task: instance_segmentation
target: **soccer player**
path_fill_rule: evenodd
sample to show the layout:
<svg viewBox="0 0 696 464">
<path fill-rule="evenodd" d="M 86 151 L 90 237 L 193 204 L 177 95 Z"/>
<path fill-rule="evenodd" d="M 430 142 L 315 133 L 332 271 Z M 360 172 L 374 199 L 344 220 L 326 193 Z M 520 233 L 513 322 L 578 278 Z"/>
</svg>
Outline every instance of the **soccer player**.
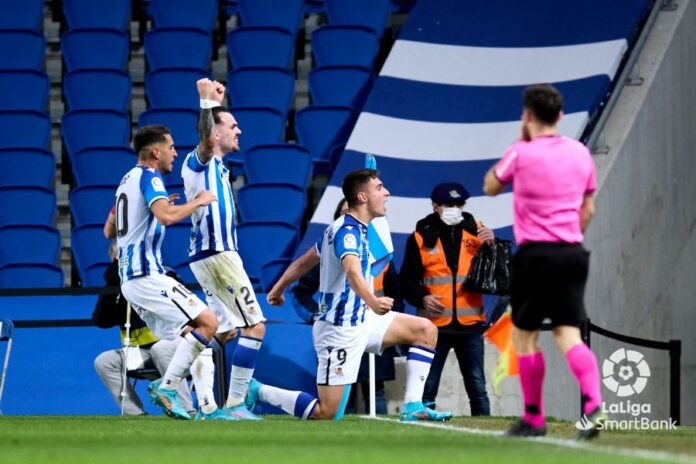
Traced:
<svg viewBox="0 0 696 464">
<path fill-rule="evenodd" d="M 190 320 L 195 328 L 185 335 L 183 340 L 178 346 L 161 382 L 152 392 L 169 415 L 184 419 L 190 419 L 188 412 L 183 408 L 177 396 L 177 387 L 196 357 L 208 346 L 218 327 L 218 321 L 214 313 L 183 285 L 166 275 L 161 260 L 160 249 L 166 226 L 176 223 L 191 215 L 199 207 L 208 205 L 216 201 L 216 196 L 206 190 L 199 193 L 194 199 L 183 205 L 174 205 L 170 200 L 162 179 L 162 173 L 167 174 L 172 171 L 172 164 L 177 155 L 171 133 L 164 125 L 149 125 L 141 128 L 134 137 L 134 148 L 138 156 L 138 164 L 123 177 L 116 192 L 115 221 L 109 220 L 108 235 L 117 237 L 119 268 L 122 294 L 156 334 L 170 331 L 173 324 L 180 324 L 182 314 L 186 316 L 186 321 L 177 328 L 179 334 Z"/>
<path fill-rule="evenodd" d="M 584 232 L 593 216 L 596 182 L 594 164 L 588 149 L 576 140 L 558 135 L 557 124 L 562 116 L 562 95 L 551 85 L 533 85 L 524 91 L 521 135 L 520 140 L 510 146 L 499 161 L 486 173 L 483 189 L 487 195 L 496 195 L 502 192 L 506 184 L 513 183 L 514 219 L 514 234 L 519 247 L 513 259 L 513 277 L 511 295 L 514 346 L 519 356 L 519 371 L 525 409 L 524 415 L 507 433 L 514 436 L 543 436 L 546 432 L 542 394 L 545 365 L 543 354 L 538 344 L 539 330 L 544 319 L 550 317 L 555 340 L 579 385 L 583 399 L 584 416 L 593 424 L 590 429 L 579 433 L 579 438 L 592 438 L 596 436 L 605 417 L 601 409 L 600 377 L 595 356 L 581 338 L 580 327 L 586 319 L 583 296 L 588 273 L 589 254 L 582 245 Z"/>
<path fill-rule="evenodd" d="M 342 413 L 341 407 L 345 386 L 355 383 L 363 352 L 381 354 L 385 348 L 400 344 L 411 344 L 407 357 L 407 377 L 404 408 L 400 417 L 402 421 L 434 420 L 441 421 L 451 419 L 451 413 L 439 413 L 421 404 L 424 386 L 434 356 L 438 329 L 427 319 L 390 311 L 393 304 L 393 298 L 374 295 L 370 287 L 370 270 L 367 228 L 373 218 L 385 216 L 386 210 L 385 203 L 389 195 L 375 170 L 365 169 L 349 173 L 344 179 L 342 188 L 349 207 L 348 212 L 327 228 L 316 244 L 290 266 L 268 294 L 267 299 L 271 305 L 280 306 L 284 301 L 284 290 L 316 265 L 320 264 L 319 310 L 313 328 L 313 339 L 318 358 L 317 380 L 319 400 L 303 392 L 293 392 L 254 382 L 249 389 L 249 405 L 261 400 L 280 407 L 285 411 L 304 419 L 331 419 Z"/>
<path fill-rule="evenodd" d="M 200 142 L 194 151 L 188 154 L 183 164 L 182 173 L 187 199 L 195 198 L 202 190 L 209 189 L 217 195 L 219 201 L 197 210 L 193 215 L 192 239 L 189 249 L 191 269 L 204 290 L 209 305 L 220 304 L 235 327 L 241 329 L 241 336 L 232 358 L 230 386 L 224 412 L 237 419 L 259 420 L 246 407 L 244 401 L 265 333 L 264 316 L 237 250 L 234 201 L 228 171 L 223 161 L 225 153 L 239 150 L 239 138 L 241 131 L 233 115 L 221 106 L 226 88 L 218 82 L 203 78 L 196 83 L 201 101 L 201 108 L 198 127 Z"/>
</svg>

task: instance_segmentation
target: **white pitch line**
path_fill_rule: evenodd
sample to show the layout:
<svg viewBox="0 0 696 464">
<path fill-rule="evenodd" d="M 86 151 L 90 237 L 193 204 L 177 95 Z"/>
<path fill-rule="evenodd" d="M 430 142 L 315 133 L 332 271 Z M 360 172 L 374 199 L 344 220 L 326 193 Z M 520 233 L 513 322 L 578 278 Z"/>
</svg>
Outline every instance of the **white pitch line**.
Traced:
<svg viewBox="0 0 696 464">
<path fill-rule="evenodd" d="M 640 450 L 610 446 L 567 439 L 546 437 L 534 437 L 532 438 L 512 438 L 575 449 L 580 449 L 593 452 L 610 454 L 641 459 L 662 461 L 674 463 L 696 464 L 696 460 L 693 456 L 682 454 L 677 454 L 652 450 Z M 505 436 L 503 431 L 492 430 L 446 425 L 442 423 L 428 422 L 402 422 L 397 419 L 364 415 L 361 418 L 402 424 L 407 425 L 439 429 L 476 435 L 496 437 L 505 437 L 505 439 L 512 439 Z"/>
</svg>

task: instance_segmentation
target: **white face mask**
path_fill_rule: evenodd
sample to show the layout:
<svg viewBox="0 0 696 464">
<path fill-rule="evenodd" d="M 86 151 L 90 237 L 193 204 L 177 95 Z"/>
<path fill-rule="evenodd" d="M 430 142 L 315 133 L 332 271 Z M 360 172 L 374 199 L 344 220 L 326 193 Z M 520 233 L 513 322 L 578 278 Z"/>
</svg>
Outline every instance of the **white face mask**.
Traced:
<svg viewBox="0 0 696 464">
<path fill-rule="evenodd" d="M 463 207 L 442 207 L 442 211 L 440 215 L 441 220 L 446 224 L 450 226 L 456 225 L 463 221 L 463 217 L 462 215 L 463 211 Z"/>
</svg>

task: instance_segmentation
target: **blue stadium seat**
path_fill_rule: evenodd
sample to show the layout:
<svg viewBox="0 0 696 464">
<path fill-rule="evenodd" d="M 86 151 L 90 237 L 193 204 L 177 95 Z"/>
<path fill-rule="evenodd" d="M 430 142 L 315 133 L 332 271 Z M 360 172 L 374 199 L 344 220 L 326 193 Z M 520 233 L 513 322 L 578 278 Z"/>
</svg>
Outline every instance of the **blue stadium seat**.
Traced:
<svg viewBox="0 0 696 464">
<path fill-rule="evenodd" d="M 243 160 L 243 153 L 247 150 L 257 145 L 268 144 L 283 143 L 285 128 L 285 118 L 279 111 L 268 108 L 254 107 L 236 107 L 233 111 L 234 116 L 242 133 L 240 137 L 240 152 L 227 154 L 226 161 L 237 165 L 241 165 Z"/>
<path fill-rule="evenodd" d="M 327 168 L 331 149 L 337 145 L 342 145 L 346 143 L 358 116 L 351 107 L 333 106 L 308 106 L 297 112 L 295 116 L 295 127 L 300 143 L 310 151 L 316 168 Z"/>
<path fill-rule="evenodd" d="M 0 69 L 27 69 L 40 71 L 44 69 L 44 63 L 46 44 L 44 36 L 36 31 L 28 30 L 0 30 Z"/>
<path fill-rule="evenodd" d="M 247 26 L 274 26 L 282 28 L 288 31 L 294 36 L 296 35 L 300 22 L 304 15 L 304 7 L 303 0 L 238 0 L 238 9 L 242 25 Z"/>
<path fill-rule="evenodd" d="M 56 197 L 54 191 L 48 189 L 37 187 L 0 187 L 0 220 L 0 226 L 11 225 L 39 225 L 52 226 L 54 217 L 56 210 Z"/>
<path fill-rule="evenodd" d="M 103 227 L 110 210 L 115 205 L 115 194 L 119 184 L 113 185 L 98 185 L 78 187 L 70 192 L 70 207 L 74 223 L 76 227 L 88 225 L 99 225 Z"/>
<path fill-rule="evenodd" d="M 80 150 L 72 155 L 72 166 L 76 181 L 78 186 L 99 185 L 118 185 L 125 174 L 137 164 L 137 156 L 131 148 L 125 147 L 93 147 Z"/>
<path fill-rule="evenodd" d="M 0 30 L 13 29 L 20 29 L 31 30 L 41 32 L 42 28 L 44 12 L 44 0 L 24 0 L 20 2 L 16 0 L 0 0 L 0 11 L 3 13 L 0 16 Z"/>
<path fill-rule="evenodd" d="M 111 69 L 124 70 L 129 56 L 129 37 L 124 32 L 110 29 L 75 29 L 67 32 L 61 36 L 61 49 L 67 71 L 95 68 L 100 69 Z"/>
<path fill-rule="evenodd" d="M 0 149 L 0 182 L 0 187 L 20 186 L 39 187 L 53 189 L 53 181 L 56 168 L 56 162 L 54 154 L 45 150 L 37 149 L 12 148 L 10 149 Z M 31 165 L 31 169 L 26 168 Z"/>
<path fill-rule="evenodd" d="M 0 111 L 0 149 L 11 148 L 46 150 L 50 136 L 51 124 L 49 115 L 35 111 Z"/>
<path fill-rule="evenodd" d="M 328 66 L 312 69 L 309 74 L 309 90 L 313 105 L 322 105 L 351 106 L 359 111 L 364 105 L 375 79 L 374 73 L 368 68 L 353 66 Z"/>
<path fill-rule="evenodd" d="M 131 0 L 109 0 L 109 2 L 102 2 L 91 0 L 62 0 L 63 6 L 63 12 L 70 29 L 83 28 L 101 28 L 114 29 L 122 31 L 128 31 L 128 27 L 130 23 Z"/>
<path fill-rule="evenodd" d="M 109 241 L 103 235 L 103 223 L 99 225 L 86 225 L 73 228 L 71 234 L 71 246 L 78 272 L 85 286 L 104 285 L 103 277 L 99 276 L 98 281 L 96 273 L 89 273 L 90 280 L 87 280 L 87 269 L 92 266 L 99 263 L 108 264 L 110 261 L 108 254 Z"/>
<path fill-rule="evenodd" d="M 157 27 L 147 32 L 144 39 L 145 53 L 150 72 L 165 68 L 194 68 L 204 70 L 209 69 L 212 50 L 212 38 L 210 33 L 205 30 L 190 28 Z"/>
<path fill-rule="evenodd" d="M 64 142 L 70 157 L 79 151 L 85 148 L 109 146 L 128 146 L 130 136 L 131 124 L 130 118 L 124 113 L 111 110 L 76 110 L 63 114 L 61 128 Z"/>
<path fill-rule="evenodd" d="M 305 0 L 305 14 L 312 14 L 325 13 L 325 7 L 324 0 Z"/>
<path fill-rule="evenodd" d="M 311 46 L 316 66 L 347 65 L 361 66 L 372 69 L 379 49 L 379 38 L 374 32 L 367 28 L 359 26 L 330 26 L 320 27 L 312 32 Z"/>
<path fill-rule="evenodd" d="M 15 265 L 6 265 L 0 267 L 0 288 L 62 288 L 64 285 L 64 277 L 61 269 L 52 265 L 28 264 L 19 264 Z"/>
<path fill-rule="evenodd" d="M 262 266 L 260 282 L 262 292 L 269 292 L 279 279 L 291 263 L 291 259 L 286 258 L 284 259 L 280 259 L 274 260 Z"/>
<path fill-rule="evenodd" d="M 197 132 L 197 126 L 199 111 L 191 109 L 150 109 L 141 114 L 139 118 L 139 127 L 151 124 L 161 124 L 166 126 L 170 129 L 175 145 L 190 146 L 194 146 L 198 144 L 199 140 Z"/>
<path fill-rule="evenodd" d="M 285 222 L 300 227 L 306 204 L 307 193 L 304 189 L 292 184 L 282 183 L 248 183 L 237 191 L 237 204 L 241 222 L 256 221 L 276 221 Z M 282 203 L 282 208 L 277 207 Z"/>
<path fill-rule="evenodd" d="M 237 229 L 239 252 L 244 264 L 245 269 L 255 287 L 260 289 L 260 282 L 263 266 L 275 260 L 282 258 L 291 258 L 298 244 L 299 234 L 297 227 L 281 222 L 257 222 L 251 221 L 238 225 Z"/>
<path fill-rule="evenodd" d="M 0 107 L 4 110 L 34 110 L 42 112 L 46 110 L 50 85 L 48 76 L 45 73 L 33 70 L 0 70 Z"/>
<path fill-rule="evenodd" d="M 247 67 L 272 67 L 289 68 L 295 45 L 294 35 L 283 29 L 275 27 L 264 27 L 242 26 L 230 31 L 227 37 L 227 45 L 229 60 L 234 68 Z"/>
<path fill-rule="evenodd" d="M 51 128 L 51 122 L 50 118 L 46 113 L 35 111 L 0 111 L 0 148 L 29 148 L 46 149 L 48 146 Z"/>
<path fill-rule="evenodd" d="M 244 166 L 247 182 L 252 183 L 268 182 L 283 183 L 290 183 L 304 189 L 308 184 L 312 171 L 312 163 L 311 156 L 308 150 L 298 145 L 286 144 L 260 145 L 247 150 L 244 156 Z"/>
<path fill-rule="evenodd" d="M 199 111 L 199 95 L 196 86 L 196 81 L 203 78 L 211 78 L 209 73 L 199 69 L 185 68 L 178 68 L 176 69 L 161 69 L 148 73 L 145 78 L 145 86 L 146 94 L 150 107 L 156 109 L 172 109 L 187 108 Z"/>
<path fill-rule="evenodd" d="M 191 225 L 186 223 L 179 223 L 166 227 L 164 239 L 161 246 L 162 264 L 176 269 L 177 266 L 188 263 L 189 259 L 188 252 L 191 234 Z"/>
<path fill-rule="evenodd" d="M 374 31 L 380 37 L 382 36 L 391 10 L 391 5 L 390 0 L 351 0 L 349 3 L 344 0 L 325 0 L 325 5 L 329 24 L 334 25 L 359 25 L 367 27 Z"/>
<path fill-rule="evenodd" d="M 81 69 L 66 73 L 63 77 L 63 91 L 68 110 L 97 109 L 109 109 L 121 112 L 127 112 L 130 101 L 132 85 L 130 75 L 121 70 L 113 69 Z"/>
<path fill-rule="evenodd" d="M 257 67 L 247 67 L 234 70 L 227 74 L 227 88 L 230 98 L 230 106 L 234 108 L 241 106 L 251 106 L 272 108 L 279 111 L 286 117 L 294 98 L 295 84 L 295 75 L 287 69 L 281 68 Z"/>
<path fill-rule="evenodd" d="M 83 287 L 103 287 L 105 284 L 104 274 L 109 264 L 108 262 L 100 262 L 91 265 L 86 268 L 81 275 Z"/>
<path fill-rule="evenodd" d="M 208 31 L 213 29 L 214 23 L 217 17 L 218 9 L 217 0 L 151 0 L 150 5 L 153 19 L 155 27 L 192 27 Z"/>
<path fill-rule="evenodd" d="M 58 259 L 61 243 L 60 232 L 48 226 L 16 226 L 0 227 L 0 261 L 4 264 L 46 264 L 55 265 Z"/>
</svg>

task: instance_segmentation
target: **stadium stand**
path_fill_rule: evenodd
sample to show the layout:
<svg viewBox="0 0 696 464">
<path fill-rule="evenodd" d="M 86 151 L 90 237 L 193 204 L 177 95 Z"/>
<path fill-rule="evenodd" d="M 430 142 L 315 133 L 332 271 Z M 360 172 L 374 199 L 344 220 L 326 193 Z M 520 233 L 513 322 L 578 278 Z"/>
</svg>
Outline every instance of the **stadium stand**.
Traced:
<svg viewBox="0 0 696 464">
<path fill-rule="evenodd" d="M 265 27 L 241 26 L 229 32 L 227 39 L 227 48 L 230 62 L 234 68 L 249 67 L 271 67 L 290 68 L 295 42 L 292 33 L 278 27 Z"/>
<path fill-rule="evenodd" d="M 262 266 L 280 258 L 290 258 L 296 247 L 299 239 L 299 228 L 287 223 L 277 222 L 248 221 L 238 225 L 237 233 L 239 246 L 239 252 L 244 264 L 245 269 L 255 289 L 261 290 L 261 282 Z"/>
<path fill-rule="evenodd" d="M 103 3 L 90 0 L 62 0 L 64 17 L 65 16 L 69 29 L 89 28 L 112 29 L 127 32 L 131 13 L 131 0 L 110 0 L 108 3 L 108 14 Z"/>
<path fill-rule="evenodd" d="M 305 189 L 292 184 L 280 183 L 248 183 L 237 191 L 237 205 L 241 222 L 252 221 L 276 221 L 285 222 L 300 227 L 306 204 L 306 193 Z M 282 208 L 277 207 L 282 201 Z"/>
<path fill-rule="evenodd" d="M 144 40 L 145 53 L 150 72 L 166 68 L 193 68 L 203 70 L 209 69 L 212 50 L 212 39 L 211 34 L 208 30 L 198 29 L 190 27 L 158 27 L 146 32 Z"/>
<path fill-rule="evenodd" d="M 22 186 L 20 187 L 0 187 L 0 202 L 3 206 L 0 210 L 0 226 L 11 225 L 37 225 L 52 226 L 54 217 L 56 210 L 56 197 L 54 191 L 40 187 L 34 187 Z"/>
<path fill-rule="evenodd" d="M 301 19 L 304 15 L 304 9 L 303 0 L 238 0 L 237 7 L 242 25 L 247 26 L 273 26 L 282 28 L 290 32 L 292 36 L 296 35 Z"/>
<path fill-rule="evenodd" d="M 125 173 L 133 167 L 137 162 L 137 156 L 131 148 L 123 147 L 91 147 L 77 151 L 72 157 L 72 167 L 76 182 L 78 186 L 102 185 L 117 185 Z"/>
<path fill-rule="evenodd" d="M 302 146 L 289 144 L 274 144 L 270 145 L 258 145 L 246 151 L 244 157 L 244 165 L 247 181 L 251 183 L 271 182 L 280 183 L 290 183 L 304 189 L 308 185 L 312 171 L 312 163 L 311 156 L 308 150 Z"/>
<path fill-rule="evenodd" d="M 67 72 L 79 69 L 110 69 L 125 70 L 129 54 L 129 37 L 122 31 L 111 29 L 101 29 L 90 28 L 86 29 L 76 29 L 67 31 L 61 38 L 61 49 Z"/>
<path fill-rule="evenodd" d="M 34 30 L 12 29 L 0 29 L 0 69 L 15 70 L 31 70 L 42 71 L 44 68 L 44 61 L 46 45 L 46 41 L 42 34 Z"/>
<path fill-rule="evenodd" d="M 313 105 L 319 105 L 350 106 L 359 111 L 364 105 L 375 79 L 374 73 L 370 69 L 356 66 L 326 66 L 316 68 L 310 71 L 309 78 L 309 90 Z"/>
<path fill-rule="evenodd" d="M 45 73 L 34 70 L 0 70 L 0 102 L 2 102 L 1 108 L 4 110 L 26 110 L 45 111 L 49 95 L 49 78 Z"/>
<path fill-rule="evenodd" d="M 41 32 L 42 28 L 44 0 L 27 0 L 20 3 L 13 0 L 0 0 L 0 9 L 3 13 L 0 17 L 0 30 L 13 29 L 21 29 Z"/>
<path fill-rule="evenodd" d="M 68 110 L 88 110 L 92 109 L 99 110 L 105 109 L 124 113 L 129 109 L 132 85 L 130 75 L 118 69 L 79 69 L 66 73 L 63 77 L 63 95 L 66 101 Z"/>
<path fill-rule="evenodd" d="M 317 67 L 338 65 L 361 66 L 372 69 L 379 49 L 379 39 L 375 32 L 363 26 L 345 26 L 327 25 L 312 31 L 312 51 Z"/>
<path fill-rule="evenodd" d="M 36 148 L 11 148 L 7 149 L 0 149 L 0 163 L 3 167 L 0 171 L 0 187 L 18 187 L 22 186 L 35 187 L 39 187 L 47 189 L 52 189 L 56 167 L 54 154 L 45 150 Z M 31 170 L 26 169 L 27 165 L 33 166 Z"/>
<path fill-rule="evenodd" d="M 202 69 L 188 68 L 164 68 L 148 73 L 145 78 L 145 91 L 150 108 L 157 109 L 189 109 L 198 111 L 199 107 L 199 97 L 196 89 L 193 83 L 202 78 L 211 78 L 210 74 Z"/>
<path fill-rule="evenodd" d="M 232 109 L 242 106 L 253 107 L 267 107 L 278 111 L 286 117 L 292 104 L 295 92 L 295 75 L 285 68 L 261 67 L 245 67 L 231 71 L 227 75 L 227 89 Z"/>
</svg>

